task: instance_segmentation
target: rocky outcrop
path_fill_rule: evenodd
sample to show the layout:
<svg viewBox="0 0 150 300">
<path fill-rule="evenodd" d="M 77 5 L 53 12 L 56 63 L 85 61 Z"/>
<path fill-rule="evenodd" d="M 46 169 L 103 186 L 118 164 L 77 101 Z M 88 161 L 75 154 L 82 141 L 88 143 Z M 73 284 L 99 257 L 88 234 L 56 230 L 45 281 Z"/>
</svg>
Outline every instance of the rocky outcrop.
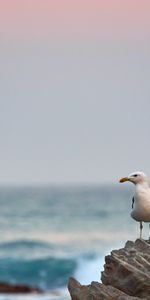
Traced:
<svg viewBox="0 0 150 300">
<path fill-rule="evenodd" d="M 68 287 L 72 300 L 134 300 L 141 299 L 150 300 L 150 245 L 149 241 L 139 240 L 139 239 L 134 242 L 127 242 L 124 248 L 117 250 L 113 250 L 110 255 L 105 257 L 105 261 L 104 270 L 101 277 L 102 283 L 93 282 L 87 286 L 82 285 L 74 279 L 70 278 L 69 282 Z"/>
<path fill-rule="evenodd" d="M 24 285 L 13 285 L 5 283 L 0 283 L 0 294 L 5 294 L 3 293 L 10 294 L 28 294 L 33 293 L 38 294 L 40 293 L 41 295 L 42 291 L 40 289 L 31 287 Z"/>
<path fill-rule="evenodd" d="M 149 242 L 137 239 L 135 243 L 131 242 L 127 242 L 124 248 L 119 250 L 115 250 L 109 255 L 104 258 L 106 263 L 104 267 L 104 272 L 102 272 L 102 282 L 106 285 L 110 285 L 115 287 L 129 295 L 135 296 L 142 297 L 148 300 L 150 299 L 150 246 Z"/>
<path fill-rule="evenodd" d="M 71 297 L 72 300 L 139 300 L 141 298 L 138 298 L 126 295 L 125 293 L 111 286 L 106 286 L 103 284 L 97 282 L 93 282 L 89 285 L 88 286 L 80 285 L 80 283 L 76 280 L 74 278 L 70 278 L 69 281 L 68 287 Z"/>
</svg>

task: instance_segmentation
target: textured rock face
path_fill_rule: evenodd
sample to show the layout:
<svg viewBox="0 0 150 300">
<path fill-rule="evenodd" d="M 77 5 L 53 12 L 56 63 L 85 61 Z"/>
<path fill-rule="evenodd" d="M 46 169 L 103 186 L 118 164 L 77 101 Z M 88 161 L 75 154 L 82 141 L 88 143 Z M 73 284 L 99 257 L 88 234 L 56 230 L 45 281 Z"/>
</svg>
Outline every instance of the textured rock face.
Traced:
<svg viewBox="0 0 150 300">
<path fill-rule="evenodd" d="M 105 259 L 104 271 L 102 273 L 102 283 L 93 282 L 87 286 L 83 286 L 73 278 L 70 278 L 69 282 L 68 287 L 72 300 L 134 300 L 141 299 L 150 300 L 150 245 L 149 241 L 139 240 L 139 239 L 134 242 L 127 241 L 125 247 L 119 250 L 113 250 L 110 255 L 106 256 Z"/>
<path fill-rule="evenodd" d="M 150 299 L 150 244 L 143 240 L 136 240 L 136 243 L 131 242 L 127 242 L 124 248 L 119 250 L 112 251 L 111 255 L 105 257 L 105 261 L 106 263 L 104 267 L 104 272 L 102 272 L 102 282 L 106 285 L 110 285 L 124 292 L 129 295 L 135 296 L 142 297 L 148 300 Z"/>
<path fill-rule="evenodd" d="M 71 297 L 72 300 L 139 300 L 140 298 L 129 296 L 115 288 L 111 286 L 106 286 L 103 284 L 96 282 L 92 282 L 91 285 L 87 286 L 84 286 L 80 285 L 80 283 L 73 278 L 70 278 L 69 282 L 68 287 Z"/>
</svg>

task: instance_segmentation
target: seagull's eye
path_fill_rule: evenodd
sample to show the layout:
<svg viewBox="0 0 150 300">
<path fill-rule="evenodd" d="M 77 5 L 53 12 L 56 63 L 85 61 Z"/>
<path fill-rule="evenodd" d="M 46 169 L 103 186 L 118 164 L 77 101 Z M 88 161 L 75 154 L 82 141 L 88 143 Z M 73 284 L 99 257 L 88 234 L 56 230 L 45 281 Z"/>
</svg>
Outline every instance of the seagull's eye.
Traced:
<svg viewBox="0 0 150 300">
<path fill-rule="evenodd" d="M 139 175 L 135 174 L 134 173 L 133 177 L 137 177 Z"/>
</svg>

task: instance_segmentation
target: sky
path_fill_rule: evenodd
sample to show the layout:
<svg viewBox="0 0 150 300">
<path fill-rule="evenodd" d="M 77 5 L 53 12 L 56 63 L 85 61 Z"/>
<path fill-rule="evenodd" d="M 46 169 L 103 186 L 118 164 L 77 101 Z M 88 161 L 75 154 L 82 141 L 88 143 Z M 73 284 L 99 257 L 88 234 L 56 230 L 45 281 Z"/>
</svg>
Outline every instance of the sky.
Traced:
<svg viewBox="0 0 150 300">
<path fill-rule="evenodd" d="M 43 184 L 110 183 L 117 183 L 119 178 L 133 171 L 144 170 L 150 178 L 150 86 L 149 82 L 150 74 L 150 20 L 149 16 L 150 6 L 150 1 L 127 0 L 101 1 L 78 0 L 74 1 L 68 0 L 25 0 L 1 1 L 0 18 L 0 83 L 0 184 Z"/>
</svg>

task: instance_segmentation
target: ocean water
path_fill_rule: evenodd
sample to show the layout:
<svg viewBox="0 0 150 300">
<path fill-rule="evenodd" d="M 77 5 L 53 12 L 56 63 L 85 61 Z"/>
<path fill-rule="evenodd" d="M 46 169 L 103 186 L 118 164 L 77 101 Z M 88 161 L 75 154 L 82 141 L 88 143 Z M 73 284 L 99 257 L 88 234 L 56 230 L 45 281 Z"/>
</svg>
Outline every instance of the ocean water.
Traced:
<svg viewBox="0 0 150 300">
<path fill-rule="evenodd" d="M 58 186 L 0 187 L 0 282 L 5 282 L 15 284 L 26 284 L 30 286 L 41 288 L 46 294 L 40 295 L 19 296 L 9 295 L 0 295 L 0 300 L 17 299 L 37 300 L 60 299 L 58 300 L 70 299 L 67 289 L 68 277 L 73 276 L 83 284 L 88 284 L 93 280 L 100 281 L 100 273 L 103 269 L 104 257 L 107 254 L 113 249 L 124 246 L 126 240 L 135 240 L 139 235 L 139 224 L 131 219 L 130 215 L 133 190 L 126 185 L 118 185 L 112 186 Z M 148 235 L 148 230 L 145 225 L 144 232 L 145 236 Z"/>
</svg>

